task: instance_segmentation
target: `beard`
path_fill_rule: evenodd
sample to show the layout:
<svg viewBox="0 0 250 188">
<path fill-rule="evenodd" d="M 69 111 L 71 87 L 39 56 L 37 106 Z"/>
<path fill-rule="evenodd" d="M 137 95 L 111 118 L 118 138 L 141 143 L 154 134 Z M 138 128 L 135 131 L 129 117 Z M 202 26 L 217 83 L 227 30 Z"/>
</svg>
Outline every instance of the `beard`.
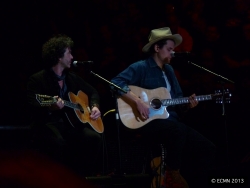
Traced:
<svg viewBox="0 0 250 188">
<path fill-rule="evenodd" d="M 166 57 L 163 62 L 165 63 L 163 64 L 170 64 L 171 59 Z"/>
</svg>

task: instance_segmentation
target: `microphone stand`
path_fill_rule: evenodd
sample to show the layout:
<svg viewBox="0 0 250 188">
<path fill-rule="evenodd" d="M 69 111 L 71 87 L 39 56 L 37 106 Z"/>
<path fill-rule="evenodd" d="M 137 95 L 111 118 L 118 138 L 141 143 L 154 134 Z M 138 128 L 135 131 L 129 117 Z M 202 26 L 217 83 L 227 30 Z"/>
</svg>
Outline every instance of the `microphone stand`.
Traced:
<svg viewBox="0 0 250 188">
<path fill-rule="evenodd" d="M 121 154 L 121 150 L 120 135 L 120 124 L 118 110 L 117 100 L 116 103 L 116 110 L 115 108 L 116 114 L 116 122 L 118 134 L 118 149 L 119 155 L 118 153 L 119 157 L 119 165 L 118 174 L 114 174 L 117 175 L 119 176 L 117 177 L 122 177 L 122 163 L 121 158 L 122 158 Z M 90 72 L 90 73 L 106 82 L 111 85 L 115 87 L 112 89 L 116 94 L 118 90 L 123 91 L 121 92 L 127 93 L 127 92 L 118 86 L 107 80 L 95 73 L 91 71 Z"/>
<path fill-rule="evenodd" d="M 211 71 L 207 69 L 192 62 L 188 61 L 188 63 L 193 65 L 208 72 L 213 74 L 229 82 L 234 83 L 236 82 L 230 80 L 229 79 L 222 76 Z"/>
<path fill-rule="evenodd" d="M 224 83 L 226 82 L 222 81 L 224 80 L 233 84 L 235 83 L 235 82 L 229 79 L 224 77 L 209 70 L 190 61 L 188 61 L 188 63 L 193 65 L 197 67 L 214 75 L 222 79 L 219 83 L 221 83 L 222 87 L 222 98 L 221 102 L 222 106 L 222 116 L 224 117 L 225 131 L 226 146 L 227 160 L 227 166 L 229 166 L 229 153 L 228 138 L 226 118 L 225 105 L 225 94 Z M 231 94 L 230 95 L 231 97 Z"/>
</svg>

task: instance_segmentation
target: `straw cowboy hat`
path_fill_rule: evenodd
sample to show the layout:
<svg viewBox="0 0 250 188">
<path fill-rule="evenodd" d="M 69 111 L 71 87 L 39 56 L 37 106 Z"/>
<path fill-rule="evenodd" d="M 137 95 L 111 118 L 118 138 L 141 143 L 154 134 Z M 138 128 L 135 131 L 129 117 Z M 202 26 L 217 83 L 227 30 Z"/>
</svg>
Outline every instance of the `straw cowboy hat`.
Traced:
<svg viewBox="0 0 250 188">
<path fill-rule="evenodd" d="M 151 30 L 149 37 L 149 43 L 145 45 L 142 49 L 143 52 L 148 52 L 151 46 L 158 41 L 162 40 L 163 39 L 171 39 L 175 41 L 175 47 L 177 47 L 180 43 L 181 45 L 182 39 L 181 35 L 177 34 L 172 34 L 170 29 L 169 27 L 165 27 L 163 28 L 162 28 Z"/>
</svg>

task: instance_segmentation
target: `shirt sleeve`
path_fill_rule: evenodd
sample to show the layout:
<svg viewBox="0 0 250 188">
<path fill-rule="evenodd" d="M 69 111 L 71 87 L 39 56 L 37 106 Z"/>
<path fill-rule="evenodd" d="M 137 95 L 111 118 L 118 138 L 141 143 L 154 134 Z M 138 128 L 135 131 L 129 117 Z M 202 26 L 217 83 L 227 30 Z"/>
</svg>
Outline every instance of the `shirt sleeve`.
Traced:
<svg viewBox="0 0 250 188">
<path fill-rule="evenodd" d="M 84 85 L 83 83 L 83 89 L 84 87 L 86 91 L 87 91 L 89 99 L 91 100 L 89 102 L 91 107 L 92 108 L 95 106 L 99 108 L 100 98 L 100 97 L 96 89 L 89 84 L 87 82 L 83 81 Z"/>
<path fill-rule="evenodd" d="M 38 75 L 32 75 L 29 79 L 27 83 L 27 100 L 29 105 L 35 107 L 41 107 L 37 100 L 36 99 L 36 94 L 43 94 L 41 89 L 42 87 L 41 88 L 41 83 L 39 82 L 37 78 L 39 78 Z"/>
<path fill-rule="evenodd" d="M 76 90 L 78 91 L 80 89 L 87 95 L 89 100 L 89 104 L 91 108 L 95 106 L 99 108 L 100 101 L 100 97 L 96 89 L 91 85 L 84 80 L 80 77 L 74 74 L 72 75 L 74 76 L 72 82 L 71 80 L 71 87 L 73 87 L 72 85 L 74 85 L 74 87 L 75 88 L 71 90 Z M 73 84 L 77 84 L 75 85 Z"/>
<path fill-rule="evenodd" d="M 141 72 L 139 68 L 140 65 L 137 63 L 135 63 L 131 65 L 111 80 L 111 82 L 121 88 L 127 92 L 130 91 L 129 85 L 137 85 L 139 84 Z M 119 95 L 123 95 L 124 93 L 124 92 L 120 90 L 115 88 L 115 86 L 111 85 L 110 84 L 111 89 L 116 91 L 117 89 L 117 94 Z"/>
</svg>

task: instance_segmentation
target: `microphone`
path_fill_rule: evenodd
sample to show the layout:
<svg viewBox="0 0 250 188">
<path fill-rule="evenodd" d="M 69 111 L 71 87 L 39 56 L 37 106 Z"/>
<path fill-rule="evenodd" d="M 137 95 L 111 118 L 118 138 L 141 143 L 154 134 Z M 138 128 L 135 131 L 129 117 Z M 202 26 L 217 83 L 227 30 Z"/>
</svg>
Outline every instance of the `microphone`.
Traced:
<svg viewBox="0 0 250 188">
<path fill-rule="evenodd" d="M 186 57 L 190 56 L 191 53 L 189 52 L 174 52 L 174 50 L 171 54 L 172 57 Z"/>
<path fill-rule="evenodd" d="M 93 61 L 73 61 L 73 64 L 75 67 L 83 65 L 89 65 L 93 64 Z"/>
</svg>

